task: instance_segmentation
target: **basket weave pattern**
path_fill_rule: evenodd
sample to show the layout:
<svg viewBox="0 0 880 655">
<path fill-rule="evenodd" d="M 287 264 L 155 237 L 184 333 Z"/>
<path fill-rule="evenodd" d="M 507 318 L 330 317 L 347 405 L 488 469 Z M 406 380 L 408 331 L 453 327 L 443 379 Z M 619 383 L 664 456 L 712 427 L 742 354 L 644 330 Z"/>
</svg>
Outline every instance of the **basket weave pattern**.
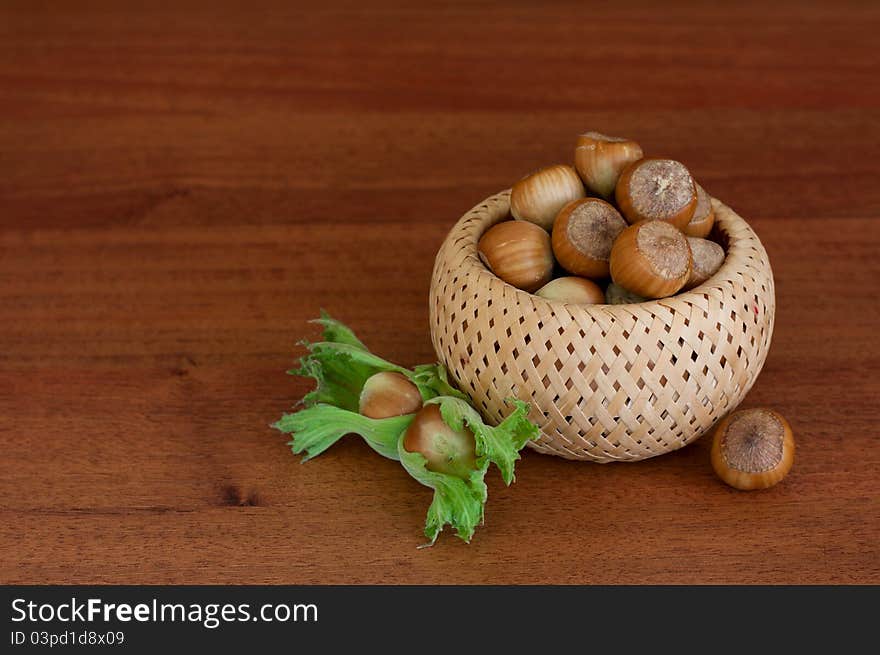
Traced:
<svg viewBox="0 0 880 655">
<path fill-rule="evenodd" d="M 532 402 L 532 417 L 543 430 L 533 449 L 571 459 L 603 462 L 640 460 L 672 451 L 692 442 L 741 402 L 763 367 L 772 336 L 775 307 L 774 284 L 768 257 L 759 239 L 744 220 L 715 199 L 716 235 L 726 247 L 727 257 L 720 270 L 702 286 L 670 298 L 628 305 L 572 305 L 546 300 L 510 286 L 492 274 L 477 257 L 477 240 L 489 227 L 509 217 L 508 191 L 492 196 L 463 216 L 450 232 L 436 257 L 430 292 L 430 326 L 435 352 L 463 391 L 468 393 L 486 420 L 495 423 L 509 412 L 504 399 L 513 396 Z"/>
</svg>

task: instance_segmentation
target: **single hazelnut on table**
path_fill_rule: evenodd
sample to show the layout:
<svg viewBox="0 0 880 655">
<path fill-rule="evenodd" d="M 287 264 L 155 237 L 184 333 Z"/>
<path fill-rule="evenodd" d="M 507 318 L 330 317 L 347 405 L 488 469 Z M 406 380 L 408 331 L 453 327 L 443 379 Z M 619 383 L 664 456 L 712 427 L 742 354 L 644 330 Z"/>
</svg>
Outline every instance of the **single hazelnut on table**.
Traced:
<svg viewBox="0 0 880 655">
<path fill-rule="evenodd" d="M 727 484 L 741 490 L 765 489 L 775 485 L 787 475 L 793 464 L 795 445 L 791 427 L 784 417 L 772 410 L 760 408 L 734 411 L 719 423 L 714 435 L 711 453 L 711 463 L 717 475 Z"/>
<path fill-rule="evenodd" d="M 659 220 L 668 222 L 680 229 L 684 228 L 693 216 L 697 201 L 696 185 L 687 168 L 679 162 L 667 159 L 645 158 L 631 164 L 622 172 L 615 189 L 616 202 L 621 212 L 630 224 L 645 220 Z"/>
<path fill-rule="evenodd" d="M 609 276 L 609 258 L 612 246 L 618 235 L 627 227 L 627 223 L 613 206 L 603 200 L 596 198 L 583 198 L 569 203 L 562 208 L 554 221 L 552 233 L 552 246 L 555 257 L 561 266 L 572 275 L 597 279 Z"/>
<path fill-rule="evenodd" d="M 536 295 L 548 300 L 557 301 L 572 304 L 605 304 L 605 295 L 600 287 L 591 280 L 579 277 L 561 277 L 551 281 L 535 292 Z"/>
<path fill-rule="evenodd" d="M 619 285 L 612 282 L 608 284 L 605 292 L 606 304 L 615 305 L 641 303 L 647 299 L 625 289 Z"/>
<path fill-rule="evenodd" d="M 644 153 L 638 143 L 629 139 L 609 136 L 596 132 L 588 132 L 578 137 L 575 152 L 575 166 L 586 187 L 596 194 L 609 200 L 613 195 L 616 184 L 623 169 L 629 164 L 642 158 Z"/>
<path fill-rule="evenodd" d="M 512 187 L 510 199 L 510 211 L 514 218 L 534 223 L 549 231 L 558 212 L 568 202 L 585 196 L 585 189 L 575 169 L 566 165 L 553 165 L 539 170 L 524 177 Z"/>
<path fill-rule="evenodd" d="M 485 232 L 478 242 L 478 253 L 481 259 L 494 274 L 512 286 L 531 292 L 535 291 L 551 280 L 554 264 L 550 236 L 544 229 L 533 223 L 525 221 L 506 221 L 495 225 Z"/>
<path fill-rule="evenodd" d="M 699 286 L 717 272 L 725 260 L 725 253 L 722 247 L 713 241 L 701 238 L 687 237 L 688 244 L 691 248 L 692 258 L 692 269 L 691 274 L 684 288 L 689 289 Z"/>
<path fill-rule="evenodd" d="M 696 184 L 697 196 L 697 201 L 693 215 L 683 230 L 685 234 L 692 237 L 705 238 L 710 234 L 714 221 L 714 210 L 711 202 L 711 198 L 705 190 L 698 184 Z"/>
<path fill-rule="evenodd" d="M 674 294 L 681 289 L 690 277 L 692 263 L 690 247 L 684 234 L 672 225 L 662 221 L 643 221 L 627 227 L 615 241 L 610 256 L 610 271 L 613 282 L 627 290 L 645 298 L 663 298 Z"/>
<path fill-rule="evenodd" d="M 361 391 L 359 399 L 359 413 L 370 418 L 377 419 L 393 417 L 417 412 L 422 406 L 422 397 L 417 386 L 401 373 L 392 371 L 383 371 L 375 374 L 368 378 Z"/>
</svg>

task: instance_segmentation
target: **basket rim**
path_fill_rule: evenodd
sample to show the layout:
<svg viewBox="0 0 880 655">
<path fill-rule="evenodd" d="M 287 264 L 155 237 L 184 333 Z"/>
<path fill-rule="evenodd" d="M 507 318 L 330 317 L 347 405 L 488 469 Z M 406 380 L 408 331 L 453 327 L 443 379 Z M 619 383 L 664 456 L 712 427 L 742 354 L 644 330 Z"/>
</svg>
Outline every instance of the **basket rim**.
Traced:
<svg viewBox="0 0 880 655">
<path fill-rule="evenodd" d="M 766 252 L 756 234 L 744 219 L 722 202 L 713 197 L 711 202 L 715 215 L 715 225 L 724 235 L 727 240 L 726 256 L 722 265 L 716 273 L 697 287 L 660 299 L 649 299 L 639 303 L 586 305 L 546 299 L 513 286 L 498 277 L 482 262 L 477 253 L 479 239 L 488 228 L 511 218 L 509 214 L 509 188 L 487 198 L 462 216 L 444 240 L 444 244 L 455 244 L 455 250 L 465 255 L 460 263 L 460 272 L 467 277 L 475 274 L 480 282 L 496 286 L 503 285 L 538 306 L 542 305 L 553 311 L 578 312 L 592 315 L 603 313 L 621 317 L 654 307 L 663 307 L 673 311 L 682 310 L 713 293 L 723 294 L 727 285 L 734 282 L 734 277 L 746 273 L 744 264 L 754 253 L 760 253 L 769 268 Z M 507 208 L 496 217 L 486 218 L 494 205 L 503 204 Z"/>
</svg>

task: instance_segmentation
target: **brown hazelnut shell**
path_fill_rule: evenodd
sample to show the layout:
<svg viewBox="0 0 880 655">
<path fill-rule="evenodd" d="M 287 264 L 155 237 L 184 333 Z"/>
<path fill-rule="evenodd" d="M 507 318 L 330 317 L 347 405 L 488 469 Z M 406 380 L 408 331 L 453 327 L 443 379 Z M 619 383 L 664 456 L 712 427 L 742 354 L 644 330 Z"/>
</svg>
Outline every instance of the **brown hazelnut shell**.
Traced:
<svg viewBox="0 0 880 655">
<path fill-rule="evenodd" d="M 733 412 L 719 422 L 714 433 L 711 454 L 711 464 L 717 475 L 728 485 L 741 490 L 765 489 L 774 486 L 786 476 L 793 465 L 795 448 L 794 436 L 790 425 L 784 417 L 771 409 L 757 408 Z M 731 442 L 732 435 L 731 430 L 736 430 L 738 421 L 752 420 L 751 434 L 738 434 L 737 444 Z M 760 429 L 753 428 L 762 424 L 773 426 L 779 425 L 782 431 L 781 442 L 776 441 L 776 435 L 761 434 Z"/>
<path fill-rule="evenodd" d="M 579 277 L 570 276 L 557 278 L 552 280 L 535 292 L 536 295 L 548 300 L 561 302 L 569 304 L 605 304 L 605 295 L 601 287 L 591 280 Z"/>
<path fill-rule="evenodd" d="M 697 202 L 694 213 L 690 220 L 683 230 L 687 236 L 701 238 L 706 238 L 711 232 L 714 222 L 714 209 L 711 202 L 711 198 L 705 190 L 698 184 L 696 184 L 697 194 Z"/>
<path fill-rule="evenodd" d="M 679 161 L 655 158 L 643 158 L 627 166 L 622 173 L 615 188 L 615 197 L 618 207 L 625 218 L 631 224 L 646 220 L 661 220 L 672 224 L 682 230 L 688 223 L 692 217 L 697 203 L 697 195 L 696 184 L 687 169 Z M 664 163 L 673 167 L 678 172 L 682 169 L 688 174 L 684 182 L 688 187 L 687 202 L 675 205 L 662 212 L 651 215 L 645 212 L 643 208 L 644 203 L 638 200 L 638 195 L 652 192 L 637 188 L 638 180 L 637 173 L 642 167 L 650 165 L 653 167 Z"/>
<path fill-rule="evenodd" d="M 549 231 L 559 210 L 569 202 L 578 198 L 583 198 L 586 194 L 582 181 L 573 167 L 566 165 L 553 165 L 538 170 L 524 177 L 513 185 L 510 197 L 510 214 L 516 219 L 532 222 Z"/>
<path fill-rule="evenodd" d="M 554 264 L 550 236 L 544 229 L 531 222 L 514 220 L 498 223 L 485 232 L 478 242 L 478 253 L 481 259 L 496 276 L 515 287 L 532 292 L 549 282 L 552 277 Z"/>
<path fill-rule="evenodd" d="M 718 244 L 707 239 L 687 236 L 692 255 L 692 268 L 690 276 L 684 287 L 687 291 L 704 283 L 718 271 L 725 259 L 726 255 L 724 249 Z"/>
<path fill-rule="evenodd" d="M 586 187 L 594 193 L 607 199 L 613 198 L 616 183 L 623 169 L 631 163 L 643 158 L 643 152 L 638 143 L 629 139 L 609 136 L 595 132 L 589 132 L 578 136 L 575 151 L 575 167 Z"/>
<path fill-rule="evenodd" d="M 585 198 L 570 202 L 561 209 L 554 222 L 551 241 L 554 254 L 560 265 L 567 271 L 576 276 L 598 279 L 607 278 L 609 274 L 609 258 L 612 245 L 617 236 L 627 227 L 627 223 L 612 205 L 598 198 Z"/>
<path fill-rule="evenodd" d="M 614 283 L 639 296 L 656 299 L 671 296 L 680 290 L 690 277 L 692 262 L 690 248 L 683 233 L 670 224 L 660 221 L 643 221 L 627 227 L 615 240 L 610 257 L 610 274 Z M 648 230 L 643 239 L 639 237 L 641 230 Z M 673 269 L 667 268 L 667 261 L 675 265 Z M 687 265 L 679 266 L 685 260 Z"/>
<path fill-rule="evenodd" d="M 361 391 L 359 398 L 359 413 L 370 418 L 379 419 L 410 414 L 418 411 L 422 406 L 422 396 L 417 386 L 400 372 L 390 371 L 381 371 L 368 378 Z"/>
</svg>

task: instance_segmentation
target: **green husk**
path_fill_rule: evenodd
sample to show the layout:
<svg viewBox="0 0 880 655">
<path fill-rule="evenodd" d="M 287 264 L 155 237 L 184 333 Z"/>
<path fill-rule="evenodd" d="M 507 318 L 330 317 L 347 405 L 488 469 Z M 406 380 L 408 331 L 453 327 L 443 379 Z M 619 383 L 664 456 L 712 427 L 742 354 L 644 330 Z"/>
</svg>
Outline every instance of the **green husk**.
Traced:
<svg viewBox="0 0 880 655">
<path fill-rule="evenodd" d="M 304 462 L 324 452 L 346 434 L 357 434 L 381 456 L 400 461 L 409 474 L 422 484 L 434 490 L 434 496 L 426 517 L 425 534 L 433 545 L 445 526 L 449 524 L 464 541 L 469 542 L 477 526 L 483 521 L 487 490 L 484 479 L 491 463 L 497 466 L 506 485 L 514 481 L 514 465 L 526 443 L 539 435 L 538 428 L 527 419 L 529 406 L 523 401 L 511 400 L 514 410 L 496 427 L 486 425 L 465 395 L 450 384 L 445 368 L 439 364 L 427 364 L 408 369 L 389 362 L 371 353 L 350 328 L 323 312 L 320 318 L 314 321 L 323 327 L 323 341 L 315 343 L 302 342 L 309 351 L 288 374 L 314 378 L 317 387 L 305 395 L 298 412 L 285 414 L 272 427 L 290 435 L 289 445 L 294 454 L 302 454 Z M 359 395 L 368 378 L 381 371 L 394 371 L 403 374 L 417 386 L 425 403 L 439 403 L 442 420 L 454 430 L 471 429 L 476 445 L 476 466 L 467 479 L 427 470 L 425 457 L 418 453 L 409 453 L 403 448 L 404 435 L 416 414 L 373 420 L 358 413 Z"/>
<path fill-rule="evenodd" d="M 416 415 L 411 414 L 381 419 L 372 419 L 336 406 L 324 404 L 317 404 L 291 414 L 285 414 L 272 427 L 293 436 L 288 443 L 294 454 L 306 453 L 302 460 L 304 462 L 320 454 L 336 443 L 340 438 L 348 434 L 356 434 L 362 437 L 371 448 L 381 455 L 394 460 L 398 459 L 398 441 Z"/>
<path fill-rule="evenodd" d="M 403 374 L 417 386 L 424 401 L 445 394 L 467 400 L 466 396 L 449 384 L 445 368 L 438 364 L 429 364 L 417 366 L 412 370 L 399 366 L 371 353 L 357 337 L 351 329 L 322 311 L 322 317 L 312 321 L 323 326 L 323 341 L 318 343 L 300 342 L 309 350 L 308 354 L 300 358 L 298 367 L 287 371 L 291 375 L 311 377 L 316 381 L 316 388 L 304 396 L 302 402 L 307 408 L 320 402 L 356 412 L 361 391 L 367 380 L 377 372 L 392 371 Z"/>
<path fill-rule="evenodd" d="M 426 518 L 425 533 L 430 545 L 434 543 L 445 525 L 451 525 L 462 540 L 469 542 L 477 525 L 483 521 L 487 491 L 484 479 L 491 462 L 498 466 L 505 484 L 510 485 L 514 480 L 514 462 L 520 458 L 519 452 L 529 440 L 537 438 L 540 430 L 527 419 L 528 404 L 518 400 L 511 400 L 515 410 L 496 427 L 487 426 L 471 406 L 457 398 L 439 397 L 428 402 L 439 404 L 442 420 L 454 430 L 461 430 L 466 426 L 473 432 L 476 444 L 476 468 L 467 480 L 428 470 L 426 466 L 427 461 L 422 455 L 405 451 L 402 440 L 399 444 L 400 461 L 410 474 L 422 484 L 434 489 L 434 497 Z"/>
</svg>

